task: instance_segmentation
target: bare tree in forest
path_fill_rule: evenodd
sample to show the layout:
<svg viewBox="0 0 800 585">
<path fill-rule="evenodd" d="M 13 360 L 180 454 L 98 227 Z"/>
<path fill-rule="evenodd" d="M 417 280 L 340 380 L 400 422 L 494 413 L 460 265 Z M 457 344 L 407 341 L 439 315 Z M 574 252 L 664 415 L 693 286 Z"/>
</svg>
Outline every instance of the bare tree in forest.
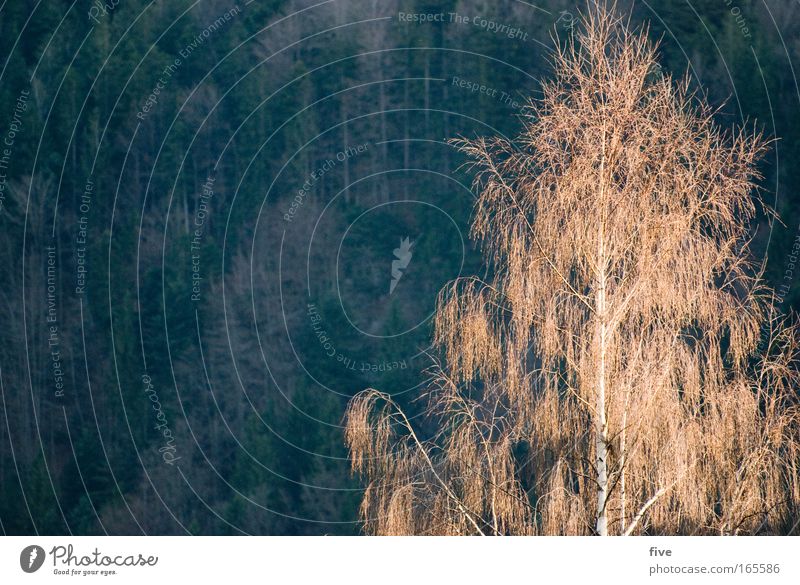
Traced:
<svg viewBox="0 0 800 585">
<path fill-rule="evenodd" d="M 668 77 L 656 74 L 655 50 L 645 37 L 599 6 L 584 17 L 581 32 L 554 53 L 555 79 L 543 86 L 543 98 L 530 104 L 522 133 L 514 144 L 500 138 L 458 141 L 475 165 L 478 196 L 472 232 L 483 243 L 493 278 L 459 278 L 440 293 L 434 337 L 443 359 L 432 368 L 427 415 L 436 429 L 426 437 L 389 395 L 370 388 L 355 397 L 348 408 L 346 436 L 354 468 L 369 480 L 361 510 L 368 532 L 382 534 L 688 534 L 787 533 L 795 530 L 800 506 L 800 431 L 796 328 L 772 310 L 772 296 L 748 247 L 755 212 L 756 163 L 766 148 L 761 134 L 719 130 L 705 101 Z"/>
</svg>

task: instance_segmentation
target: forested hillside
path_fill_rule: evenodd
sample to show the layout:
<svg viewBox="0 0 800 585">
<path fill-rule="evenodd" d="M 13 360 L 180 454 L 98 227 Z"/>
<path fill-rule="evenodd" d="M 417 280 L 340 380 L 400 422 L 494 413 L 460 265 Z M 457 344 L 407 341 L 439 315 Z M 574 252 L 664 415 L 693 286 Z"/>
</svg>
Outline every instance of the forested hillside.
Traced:
<svg viewBox="0 0 800 585">
<path fill-rule="evenodd" d="M 359 534 L 361 482 L 351 475 L 343 437 L 343 417 L 349 398 L 366 387 L 380 387 L 415 414 L 422 375 L 431 364 L 431 317 L 440 288 L 455 277 L 485 270 L 468 232 L 475 197 L 465 157 L 447 142 L 451 138 L 516 134 L 518 118 L 548 72 L 551 46 L 567 38 L 583 4 L 569 1 L 465 0 L 339 0 L 59 1 L 9 0 L 0 5 L 0 251 L 4 277 L 0 292 L 0 527 L 5 534 Z M 754 245 L 784 312 L 798 306 L 800 146 L 800 4 L 787 1 L 670 0 L 619 4 L 661 42 L 659 76 L 691 74 L 698 87 L 706 88 L 719 126 L 750 124 L 776 139 L 761 166 L 763 195 L 781 218 L 762 212 L 753 227 Z"/>
</svg>

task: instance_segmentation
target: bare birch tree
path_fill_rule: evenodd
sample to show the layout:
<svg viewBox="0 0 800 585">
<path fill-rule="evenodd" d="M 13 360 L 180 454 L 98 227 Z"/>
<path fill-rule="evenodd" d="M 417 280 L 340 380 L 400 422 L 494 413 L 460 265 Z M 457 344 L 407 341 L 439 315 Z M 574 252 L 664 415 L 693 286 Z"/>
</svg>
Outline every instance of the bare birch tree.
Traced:
<svg viewBox="0 0 800 585">
<path fill-rule="evenodd" d="M 800 507 L 800 437 L 796 327 L 772 310 L 772 296 L 748 247 L 757 203 L 757 163 L 767 145 L 761 134 L 738 129 L 723 131 L 713 122 L 711 108 L 683 82 L 657 74 L 655 49 L 644 31 L 638 32 L 603 7 L 593 7 L 569 42 L 554 51 L 554 79 L 543 86 L 543 99 L 530 103 L 521 134 L 514 143 L 499 138 L 458 141 L 475 166 L 478 197 L 472 232 L 482 242 L 493 277 L 457 279 L 440 293 L 434 336 L 442 358 L 431 370 L 427 413 L 435 429 L 425 437 L 389 395 L 370 388 L 355 397 L 348 408 L 346 436 L 354 468 L 369 480 L 361 508 L 367 531 L 378 534 L 748 534 L 792 532 Z"/>
</svg>

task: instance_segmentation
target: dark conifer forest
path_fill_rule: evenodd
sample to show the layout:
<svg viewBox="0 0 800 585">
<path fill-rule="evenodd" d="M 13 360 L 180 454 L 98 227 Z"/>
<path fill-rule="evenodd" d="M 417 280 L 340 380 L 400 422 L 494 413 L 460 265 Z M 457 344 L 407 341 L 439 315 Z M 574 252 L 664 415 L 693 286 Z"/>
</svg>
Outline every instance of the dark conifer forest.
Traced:
<svg viewBox="0 0 800 585">
<path fill-rule="evenodd" d="M 349 399 L 368 386 L 387 392 L 425 430 L 422 380 L 439 355 L 431 344 L 433 315 L 441 288 L 458 276 L 487 274 L 470 229 L 476 195 L 466 157 L 450 141 L 459 137 L 516 136 L 528 103 L 550 74 L 553 46 L 567 40 L 587 3 L 569 0 L 8 0 L 0 3 L 0 523 L 4 535 L 272 534 L 279 535 L 361 534 L 363 481 L 352 473 L 343 430 Z M 762 200 L 751 226 L 753 250 L 781 313 L 800 308 L 800 4 L 787 0 L 640 0 L 616 5 L 660 47 L 655 76 L 691 77 L 692 87 L 704 92 L 720 128 L 744 126 L 774 140 L 758 165 Z"/>
</svg>

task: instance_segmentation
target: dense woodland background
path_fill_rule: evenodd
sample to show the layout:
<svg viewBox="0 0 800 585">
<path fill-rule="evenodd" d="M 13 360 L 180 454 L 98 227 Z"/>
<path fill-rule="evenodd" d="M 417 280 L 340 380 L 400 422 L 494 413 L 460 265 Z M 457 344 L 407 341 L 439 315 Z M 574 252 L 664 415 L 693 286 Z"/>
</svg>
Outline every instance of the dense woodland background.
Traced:
<svg viewBox="0 0 800 585">
<path fill-rule="evenodd" d="M 468 239 L 473 198 L 462 158 L 445 140 L 460 135 L 515 134 L 520 106 L 549 72 L 548 53 L 555 33 L 564 39 L 583 4 L 569 1 L 255 0 L 250 4 L 213 0 L 156 2 L 121 0 L 102 9 L 90 2 L 8 0 L 0 4 L 0 204 L 0 306 L 0 527 L 5 534 L 228 534 L 357 534 L 360 484 L 350 473 L 340 424 L 349 397 L 367 386 L 380 387 L 414 412 L 422 373 L 429 365 L 430 317 L 439 289 L 454 276 L 481 271 L 480 257 Z M 800 5 L 791 1 L 668 0 L 619 4 L 638 22 L 650 21 L 650 38 L 662 40 L 662 73 L 690 74 L 718 108 L 717 121 L 725 127 L 748 120 L 778 139 L 763 165 L 763 198 L 777 208 L 781 223 L 764 216 L 753 228 L 757 252 L 786 312 L 800 301 L 792 248 L 800 234 L 798 154 L 800 131 Z M 394 252 L 404 237 L 413 241 L 410 258 L 390 295 Z M 400 13 L 445 13 L 444 22 L 401 22 Z M 484 18 L 486 25 L 451 22 L 448 13 Z M 513 36 L 490 30 L 489 21 L 521 30 Z M 53 351 L 57 350 L 64 395 L 56 387 Z M 77 293 L 79 266 L 87 268 L 83 293 Z M 159 95 L 143 112 L 160 79 Z"/>
</svg>

